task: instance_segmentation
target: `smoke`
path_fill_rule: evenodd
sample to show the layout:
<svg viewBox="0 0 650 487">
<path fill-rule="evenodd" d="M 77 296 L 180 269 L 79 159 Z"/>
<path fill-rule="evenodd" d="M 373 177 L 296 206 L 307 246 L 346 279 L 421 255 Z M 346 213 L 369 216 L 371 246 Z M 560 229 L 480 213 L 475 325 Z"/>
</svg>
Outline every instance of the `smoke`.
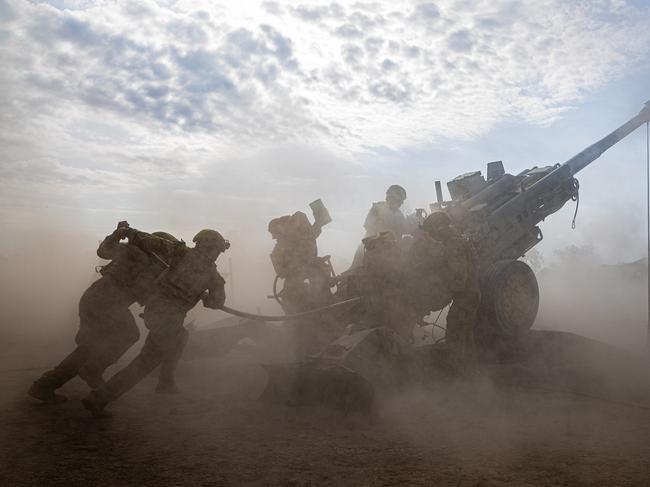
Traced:
<svg viewBox="0 0 650 487">
<path fill-rule="evenodd" d="M 572 332 L 622 347 L 637 350 L 643 349 L 646 344 L 648 330 L 647 287 L 647 259 L 641 259 L 626 263 L 604 263 L 596 253 L 593 246 L 570 246 L 555 251 L 548 265 L 541 269 L 537 274 L 540 290 L 540 308 L 535 328 L 561 330 Z"/>
<path fill-rule="evenodd" d="M 99 215 L 96 223 L 85 225 L 90 219 L 74 220 L 69 209 L 64 212 L 48 211 L 38 217 L 35 211 L 30 218 L 20 219 L 14 216 L 15 239 L 0 258 L 0 332 L 7 350 L 12 349 L 17 342 L 48 344 L 71 344 L 78 323 L 77 303 L 85 288 L 96 278 L 95 267 L 101 263 L 95 253 L 99 241 L 114 228 L 116 222 L 126 217 L 118 209 Z M 559 248 L 549 255 L 534 251 L 527 256 L 527 261 L 536 271 L 540 288 L 540 309 L 535 328 L 570 331 L 624 347 L 638 349 L 644 345 L 647 331 L 645 261 L 622 264 L 605 264 L 591 246 Z M 224 208 L 219 195 L 206 198 L 205 209 L 191 209 L 187 219 L 176 218 L 177 212 L 169 211 L 169 218 L 156 214 L 127 215 L 132 225 L 146 231 L 165 230 L 189 242 L 196 231 L 217 221 L 222 232 L 233 245 L 217 262 L 219 270 L 226 279 L 227 304 L 253 313 L 278 314 L 282 310 L 271 298 L 274 273 L 269 257 L 274 243 L 266 229 L 267 219 L 300 210 L 309 212 L 307 202 L 319 194 L 314 191 L 297 195 L 292 205 L 290 193 L 265 200 L 270 208 L 245 206 Z M 335 220 L 325 228 L 319 242 L 320 255 L 331 254 L 336 271 L 340 272 L 348 266 L 362 233 L 361 225 L 367 209 L 360 201 L 355 208 L 337 200 L 326 201 Z M 198 328 L 227 317 L 224 313 L 197 307 L 188 316 L 187 322 L 193 321 Z M 437 324 L 444 325 L 444 311 Z M 133 311 L 137 315 L 141 310 L 136 306 Z"/>
<path fill-rule="evenodd" d="M 181 363 L 178 377 L 184 395 L 164 400 L 152 393 L 155 377 L 146 380 L 111 408 L 118 420 L 96 431 L 76 401 L 57 411 L 59 419 L 49 411 L 38 414 L 21 404 L 19 413 L 13 412 L 6 445 L 25 444 L 22 455 L 39 462 L 39 469 L 14 469 L 13 476 L 30 480 L 60 475 L 59 463 L 77 465 L 80 460 L 92 466 L 80 474 L 98 478 L 104 469 L 120 472 L 125 483 L 140 479 L 144 482 L 176 483 L 203 476 L 253 483 L 260 474 L 275 475 L 281 485 L 288 477 L 313 478 L 313 471 L 323 472 L 323 482 L 354 478 L 360 484 L 380 477 L 398 484 L 485 485 L 491 478 L 505 485 L 548 484 L 615 484 L 614 472 L 638 470 L 643 461 L 646 411 L 589 397 L 527 387 L 506 387 L 483 372 L 471 380 L 435 383 L 403 389 L 381 400 L 375 419 L 357 418 L 252 402 L 265 387 L 266 375 L 255 358 L 235 353 L 226 358 L 207 358 Z M 70 218 L 70 209 L 61 217 L 51 213 L 24 224 L 0 261 L 0 365 L 3 369 L 54 364 L 70 351 L 78 323 L 77 303 L 85 288 L 97 277 L 93 268 L 101 262 L 94 253 L 99 242 L 125 216 L 117 209 L 93 214 L 98 218 Z M 631 348 L 644 344 L 645 262 L 607 266 L 590 247 L 575 247 L 539 257 L 536 266 L 541 292 L 540 314 L 535 327 L 571 331 Z M 251 311 L 280 312 L 278 305 L 269 298 L 274 273 L 268 257 L 274 243 L 266 229 L 268 218 L 306 209 L 312 194 L 293 195 L 289 192 L 255 206 L 225 206 L 218 195 L 206 197 L 203 204 L 187 208 L 183 219 L 161 195 L 159 213 L 136 212 L 125 215 L 133 225 L 146 231 L 165 230 L 189 242 L 199 228 L 217 226 L 234 244 L 217 262 L 227 281 L 228 304 Z M 373 199 L 381 199 L 381 188 L 338 216 L 346 201 L 325 200 L 335 220 L 319 240 L 320 254 L 333 253 L 338 271 L 357 246 L 364 214 Z M 187 318 L 201 328 L 226 316 L 197 306 Z M 10 396 L 22 398 L 32 376 L 22 375 L 3 386 Z M 87 394 L 86 385 L 74 380 L 63 389 L 73 399 Z M 151 451 L 165 452 L 165 469 L 151 459 Z M 96 445 L 80 454 L 78 448 L 69 448 L 71 438 L 80 444 Z M 55 450 L 42 447 L 44 437 L 62 447 Z M 105 474 L 105 486 L 115 482 L 113 474 Z M 141 345 L 136 344 L 129 353 L 137 353 Z M 602 368 L 614 362 L 600 360 Z"/>
</svg>

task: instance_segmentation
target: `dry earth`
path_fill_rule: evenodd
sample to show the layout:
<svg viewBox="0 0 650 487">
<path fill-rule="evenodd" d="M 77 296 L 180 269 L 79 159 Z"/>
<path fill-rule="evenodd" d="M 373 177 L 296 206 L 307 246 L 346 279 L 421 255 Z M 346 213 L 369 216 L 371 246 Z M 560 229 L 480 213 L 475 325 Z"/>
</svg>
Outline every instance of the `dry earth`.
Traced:
<svg viewBox="0 0 650 487">
<path fill-rule="evenodd" d="M 225 486 L 229 485 L 274 486 L 348 485 L 359 486 L 392 485 L 487 486 L 633 486 L 650 484 L 650 410 L 637 405 L 547 390 L 495 387 L 487 378 L 402 392 L 384 400 L 374 417 L 346 416 L 331 411 L 293 408 L 280 404 L 269 405 L 255 400 L 267 381 L 264 369 L 240 357 L 196 361 L 184 363 L 179 377 L 185 393 L 171 397 L 153 394 L 154 378 L 149 378 L 111 407 L 111 418 L 93 420 L 79 403 L 87 388 L 77 379 L 63 389 L 71 400 L 55 407 L 37 404 L 25 396 L 25 391 L 40 370 L 17 370 L 0 372 L 0 480 L 5 486 Z"/>
</svg>

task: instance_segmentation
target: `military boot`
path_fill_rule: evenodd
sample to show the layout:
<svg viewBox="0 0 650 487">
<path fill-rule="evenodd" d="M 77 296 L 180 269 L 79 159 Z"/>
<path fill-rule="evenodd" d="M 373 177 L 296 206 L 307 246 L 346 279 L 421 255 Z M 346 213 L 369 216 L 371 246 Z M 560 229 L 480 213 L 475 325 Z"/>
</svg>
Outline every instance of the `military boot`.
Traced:
<svg viewBox="0 0 650 487">
<path fill-rule="evenodd" d="M 91 391 L 86 397 L 82 399 L 82 405 L 91 413 L 93 417 L 98 418 L 107 417 L 109 414 L 104 410 L 108 402 L 100 397 L 95 391 Z"/>
<path fill-rule="evenodd" d="M 174 380 L 165 380 L 159 379 L 158 383 L 155 389 L 155 392 L 161 394 L 178 394 L 181 392 Z"/>
<path fill-rule="evenodd" d="M 67 401 L 66 396 L 56 393 L 56 388 L 48 383 L 46 374 L 40 379 L 39 379 L 32 384 L 27 393 L 31 397 L 48 404 L 58 404 Z"/>
</svg>

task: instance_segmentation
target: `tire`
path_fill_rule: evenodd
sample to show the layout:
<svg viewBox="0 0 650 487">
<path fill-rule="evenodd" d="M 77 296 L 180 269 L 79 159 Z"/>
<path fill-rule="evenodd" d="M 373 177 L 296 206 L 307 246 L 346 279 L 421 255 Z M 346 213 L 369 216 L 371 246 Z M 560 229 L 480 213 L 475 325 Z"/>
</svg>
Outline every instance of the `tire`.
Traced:
<svg viewBox="0 0 650 487">
<path fill-rule="evenodd" d="M 483 297 L 482 307 L 486 315 L 490 316 L 497 335 L 505 337 L 517 337 L 531 328 L 536 318 L 539 306 L 539 287 L 533 270 L 524 262 L 517 260 L 497 261 L 486 277 L 482 287 Z"/>
</svg>

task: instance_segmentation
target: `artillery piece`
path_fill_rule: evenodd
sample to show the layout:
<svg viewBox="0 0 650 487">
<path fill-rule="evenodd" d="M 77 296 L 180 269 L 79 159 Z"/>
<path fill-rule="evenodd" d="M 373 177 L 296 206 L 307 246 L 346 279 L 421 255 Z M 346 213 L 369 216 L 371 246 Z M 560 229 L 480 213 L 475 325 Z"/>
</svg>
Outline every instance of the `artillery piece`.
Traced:
<svg viewBox="0 0 650 487">
<path fill-rule="evenodd" d="M 539 224 L 570 201 L 577 200 L 579 187 L 575 175 L 596 159 L 605 151 L 650 119 L 650 101 L 639 114 L 605 137 L 562 164 L 532 168 L 515 175 L 505 173 L 502 161 L 488 163 L 487 179 L 478 172 L 464 174 L 447 183 L 452 201 L 443 201 L 440 182 L 436 181 L 437 202 L 431 205 L 432 210 L 445 211 L 460 230 L 475 243 L 479 258 L 482 299 L 477 329 L 484 368 L 494 364 L 495 381 L 500 375 L 518 377 L 522 380 L 554 384 L 580 382 L 591 388 L 594 375 L 602 372 L 597 366 L 616 356 L 619 362 L 624 358 L 603 344 L 566 332 L 530 330 L 538 312 L 539 290 L 533 270 L 519 259 L 543 239 Z M 284 399 L 297 403 L 326 403 L 346 410 L 372 408 L 376 391 L 390 389 L 403 383 L 444 376 L 449 373 L 449 348 L 443 343 L 411 345 L 389 328 L 379 326 L 350 332 L 329 344 L 322 353 L 299 364 L 268 365 L 269 383 L 263 397 Z M 505 364 L 514 365 L 511 369 L 500 369 Z"/>
<path fill-rule="evenodd" d="M 640 126 L 650 121 L 650 102 L 647 102 L 640 113 L 600 140 L 561 164 L 532 168 L 515 175 L 505 173 L 502 161 L 489 162 L 487 166 L 487 178 L 483 177 L 480 171 L 463 174 L 447 183 L 451 201 L 443 201 L 440 182 L 436 181 L 437 202 L 430 205 L 432 209 L 446 211 L 456 226 L 475 243 L 480 260 L 482 299 L 478 328 L 484 340 L 489 338 L 504 339 L 515 337 L 531 327 L 536 318 L 539 302 L 539 290 L 533 270 L 524 262 L 519 259 L 542 240 L 543 236 L 538 224 L 560 209 L 570 200 L 578 202 L 579 183 L 575 175 Z"/>
</svg>

